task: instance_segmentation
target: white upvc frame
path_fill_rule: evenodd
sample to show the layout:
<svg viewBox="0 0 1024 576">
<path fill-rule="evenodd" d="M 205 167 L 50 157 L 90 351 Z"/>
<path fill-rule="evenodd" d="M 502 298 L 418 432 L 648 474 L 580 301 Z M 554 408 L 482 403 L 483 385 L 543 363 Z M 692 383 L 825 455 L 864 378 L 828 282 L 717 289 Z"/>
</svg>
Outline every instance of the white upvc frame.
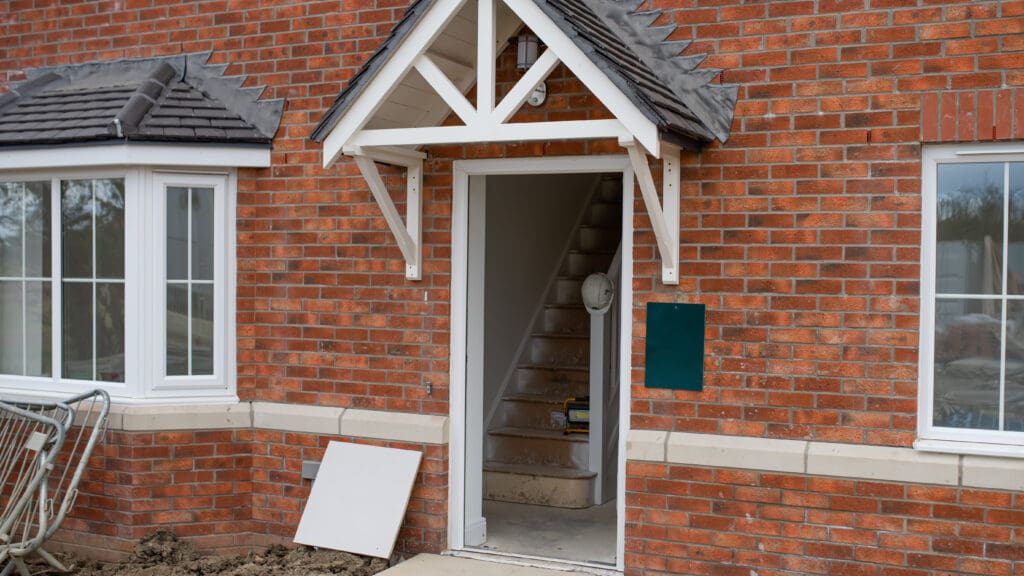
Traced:
<svg viewBox="0 0 1024 576">
<path fill-rule="evenodd" d="M 471 317 L 482 317 L 482 310 L 468 310 L 469 259 L 471 241 L 470 234 L 470 178 L 476 176 L 526 174 L 617 173 L 623 174 L 622 257 L 620 343 L 620 417 L 617 503 L 616 570 L 624 570 L 625 488 L 626 440 L 629 430 L 633 296 L 633 218 L 634 174 L 629 158 L 624 155 L 608 155 L 474 160 L 458 160 L 453 163 L 453 195 L 452 218 L 450 386 L 449 394 L 450 416 L 448 530 L 449 547 L 454 551 L 466 550 L 465 537 L 467 526 L 475 521 L 467 519 L 467 499 L 482 498 L 482 484 L 467 481 L 467 471 L 470 466 L 482 466 L 482 459 L 467 454 L 467 441 L 472 438 L 483 438 L 483 414 L 481 410 L 478 418 L 467 418 L 467 388 L 468 322 Z M 608 568 L 604 565 L 581 563 L 594 568 Z M 519 556 L 525 560 L 552 560 Z"/>
<path fill-rule="evenodd" d="M 1005 144 L 969 144 L 925 145 L 922 150 L 922 176 L 921 185 L 922 205 L 920 291 L 920 323 L 918 381 L 918 437 L 913 446 L 918 450 L 982 455 L 1024 457 L 1024 432 L 1002 431 L 940 427 L 933 425 L 934 393 L 935 300 L 939 296 L 936 292 L 937 170 L 940 164 L 999 162 L 1024 162 L 1024 147 L 1019 143 Z M 1004 306 L 1002 323 L 1005 341 L 1006 311 Z M 1009 224 L 1005 214 L 1009 202 L 1004 202 L 1004 227 Z M 1010 299 L 1024 300 L 1024 295 Z M 1003 277 L 1005 295 L 1006 273 Z M 1000 371 L 1006 371 L 1003 363 Z M 1006 257 L 1002 264 L 1006 268 Z"/>
<path fill-rule="evenodd" d="M 235 196 L 237 177 L 234 168 L 220 168 L 214 172 L 205 168 L 181 167 L 177 169 L 195 176 L 211 171 L 225 181 L 225 218 L 216 224 L 224 225 L 219 246 L 224 246 L 224 304 L 217 316 L 223 326 L 218 336 L 222 339 L 223 377 L 217 389 L 197 389 L 157 392 L 152 381 L 151 359 L 153 332 L 152 293 L 164 291 L 162 284 L 153 289 L 152 278 L 154 266 L 163 267 L 164 256 L 154 257 L 153 219 L 164 219 L 163 197 L 155 194 L 152 169 L 133 166 L 114 166 L 95 169 L 1 171 L 0 181 L 49 181 L 51 188 L 51 219 L 52 377 L 32 377 L 0 374 L 0 396 L 62 397 L 102 386 L 119 403 L 237 402 L 235 367 Z M 62 180 L 95 179 L 101 178 L 124 178 L 125 188 L 125 383 L 66 379 L 62 377 L 61 352 L 62 261 L 61 238 L 60 184 Z"/>
<path fill-rule="evenodd" d="M 166 303 L 167 277 L 166 210 L 157 206 L 147 212 L 149 233 L 145 238 L 147 284 L 150 288 L 147 294 L 146 323 L 149 327 L 146 356 L 148 369 L 146 397 L 188 396 L 224 396 L 231 391 L 226 375 L 229 371 L 227 360 L 226 324 L 235 325 L 234 306 L 229 306 L 227 262 L 231 260 L 232 248 L 226 237 L 234 237 L 234 190 L 229 184 L 230 175 L 226 173 L 201 174 L 162 171 L 148 173 L 149 200 L 166 207 L 166 189 L 171 186 L 214 188 L 214 344 L 213 374 L 208 376 L 167 376 L 166 371 Z"/>
<path fill-rule="evenodd" d="M 0 170 L 31 170 L 48 168 L 62 170 L 79 168 L 87 170 L 105 167 L 166 167 L 187 166 L 194 169 L 198 168 L 243 167 L 265 168 L 270 166 L 270 147 L 262 145 L 238 146 L 191 144 L 162 144 L 150 143 L 112 144 L 105 143 L 94 145 L 53 146 L 40 149 L 35 148 L 0 150 Z"/>
</svg>

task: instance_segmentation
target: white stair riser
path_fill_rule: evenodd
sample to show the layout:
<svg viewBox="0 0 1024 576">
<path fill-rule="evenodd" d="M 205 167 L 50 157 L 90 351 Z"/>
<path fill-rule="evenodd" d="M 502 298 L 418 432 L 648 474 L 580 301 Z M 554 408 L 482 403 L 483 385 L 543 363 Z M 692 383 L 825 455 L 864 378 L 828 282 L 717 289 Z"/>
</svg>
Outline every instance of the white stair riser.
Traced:
<svg viewBox="0 0 1024 576">
<path fill-rule="evenodd" d="M 497 435 L 491 434 L 486 449 L 485 460 L 489 460 L 514 464 L 538 465 L 585 469 L 588 464 L 589 452 L 588 443 L 544 438 L 534 438 Z"/>
<path fill-rule="evenodd" d="M 567 366 L 587 366 L 589 357 L 589 341 L 580 339 L 556 338 L 547 338 L 534 336 L 529 343 L 529 359 L 531 363 L 542 364 L 551 364 Z"/>
<path fill-rule="evenodd" d="M 590 326 L 590 318 L 588 313 L 581 307 L 576 308 L 546 308 L 543 313 L 542 326 L 545 333 L 558 334 L 571 334 L 584 336 L 589 334 Z"/>
<path fill-rule="evenodd" d="M 565 371 L 525 368 L 518 368 L 516 375 L 516 393 L 527 394 L 552 394 L 559 397 L 579 396 L 587 394 L 589 384 L 588 373 L 584 371 Z"/>
<path fill-rule="evenodd" d="M 538 402 L 513 399 L 504 399 L 502 409 L 496 419 L 496 426 L 501 427 L 507 426 L 551 430 L 564 430 L 564 411 L 562 405 L 546 402 Z"/>
</svg>

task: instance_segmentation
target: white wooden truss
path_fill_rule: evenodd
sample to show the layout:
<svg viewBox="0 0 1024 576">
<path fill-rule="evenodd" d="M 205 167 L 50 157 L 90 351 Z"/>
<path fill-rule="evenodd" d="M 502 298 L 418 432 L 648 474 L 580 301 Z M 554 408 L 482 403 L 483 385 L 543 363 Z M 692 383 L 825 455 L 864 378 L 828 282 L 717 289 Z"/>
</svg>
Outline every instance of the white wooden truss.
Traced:
<svg viewBox="0 0 1024 576">
<path fill-rule="evenodd" d="M 658 129 L 532 0 L 434 0 L 415 27 L 406 35 L 324 138 L 324 167 L 332 165 L 343 154 L 354 158 L 400 247 L 406 262 L 406 278 L 418 280 L 422 277 L 421 190 L 424 154 L 413 149 L 424 145 L 616 138 L 629 152 L 657 241 L 663 265 L 662 281 L 667 284 L 678 284 L 679 238 L 679 149 L 661 142 Z M 611 112 L 613 119 L 508 123 L 539 83 L 561 63 L 574 73 Z M 496 58 L 514 32 L 525 25 L 548 47 L 499 103 L 496 97 Z M 444 106 L 440 116 L 428 108 L 407 126 L 395 126 L 395 117 L 380 119 L 378 113 L 385 109 L 405 111 L 416 103 L 398 101 L 403 89 L 408 93 L 424 81 Z M 408 188 L 407 215 L 403 222 L 374 163 L 398 165 L 407 168 Z M 440 37 L 453 44 L 451 29 L 462 24 L 466 42 L 475 44 L 475 63 L 463 62 L 451 51 L 434 48 Z M 659 201 L 647 158 L 648 153 L 664 159 L 663 201 Z M 450 111 L 462 121 L 463 125 L 438 125 Z M 464 94 L 475 84 L 476 105 L 469 101 Z M 466 34 L 465 22 L 476 24 Z"/>
</svg>

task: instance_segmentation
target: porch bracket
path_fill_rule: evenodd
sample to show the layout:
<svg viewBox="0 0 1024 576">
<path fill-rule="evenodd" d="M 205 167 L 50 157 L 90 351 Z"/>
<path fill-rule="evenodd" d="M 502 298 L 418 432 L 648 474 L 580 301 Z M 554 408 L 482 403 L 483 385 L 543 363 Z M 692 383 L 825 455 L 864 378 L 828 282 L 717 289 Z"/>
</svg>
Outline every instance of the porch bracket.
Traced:
<svg viewBox="0 0 1024 576">
<path fill-rule="evenodd" d="M 620 141 L 621 145 L 627 149 L 632 167 L 637 179 L 656 239 L 662 263 L 662 283 L 668 285 L 677 285 L 679 281 L 679 229 L 680 215 L 679 202 L 680 180 L 679 149 L 665 144 L 661 146 L 663 169 L 663 200 L 659 201 L 657 190 L 652 175 L 646 153 L 635 140 Z"/>
<path fill-rule="evenodd" d="M 418 281 L 422 279 L 422 182 L 424 153 L 398 148 L 371 149 L 357 147 L 346 151 L 352 155 L 374 198 L 380 207 L 387 223 L 397 241 L 405 261 L 405 277 L 410 280 Z M 389 193 L 377 167 L 376 162 L 404 166 L 407 173 L 406 222 L 403 221 Z"/>
</svg>

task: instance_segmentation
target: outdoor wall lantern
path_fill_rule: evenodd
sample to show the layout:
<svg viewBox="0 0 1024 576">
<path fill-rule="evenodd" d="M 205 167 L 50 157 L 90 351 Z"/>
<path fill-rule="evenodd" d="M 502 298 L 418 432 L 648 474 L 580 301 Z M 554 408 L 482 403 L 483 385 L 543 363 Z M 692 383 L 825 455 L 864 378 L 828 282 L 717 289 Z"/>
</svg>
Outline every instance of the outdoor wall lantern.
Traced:
<svg viewBox="0 0 1024 576">
<path fill-rule="evenodd" d="M 533 33 L 523 32 L 517 38 L 517 68 L 520 72 L 524 72 L 530 69 L 537 60 L 539 48 L 539 40 Z M 536 107 L 542 105 L 546 99 L 546 84 L 542 81 L 537 85 L 532 93 L 528 97 L 526 101 L 529 105 Z"/>
</svg>

